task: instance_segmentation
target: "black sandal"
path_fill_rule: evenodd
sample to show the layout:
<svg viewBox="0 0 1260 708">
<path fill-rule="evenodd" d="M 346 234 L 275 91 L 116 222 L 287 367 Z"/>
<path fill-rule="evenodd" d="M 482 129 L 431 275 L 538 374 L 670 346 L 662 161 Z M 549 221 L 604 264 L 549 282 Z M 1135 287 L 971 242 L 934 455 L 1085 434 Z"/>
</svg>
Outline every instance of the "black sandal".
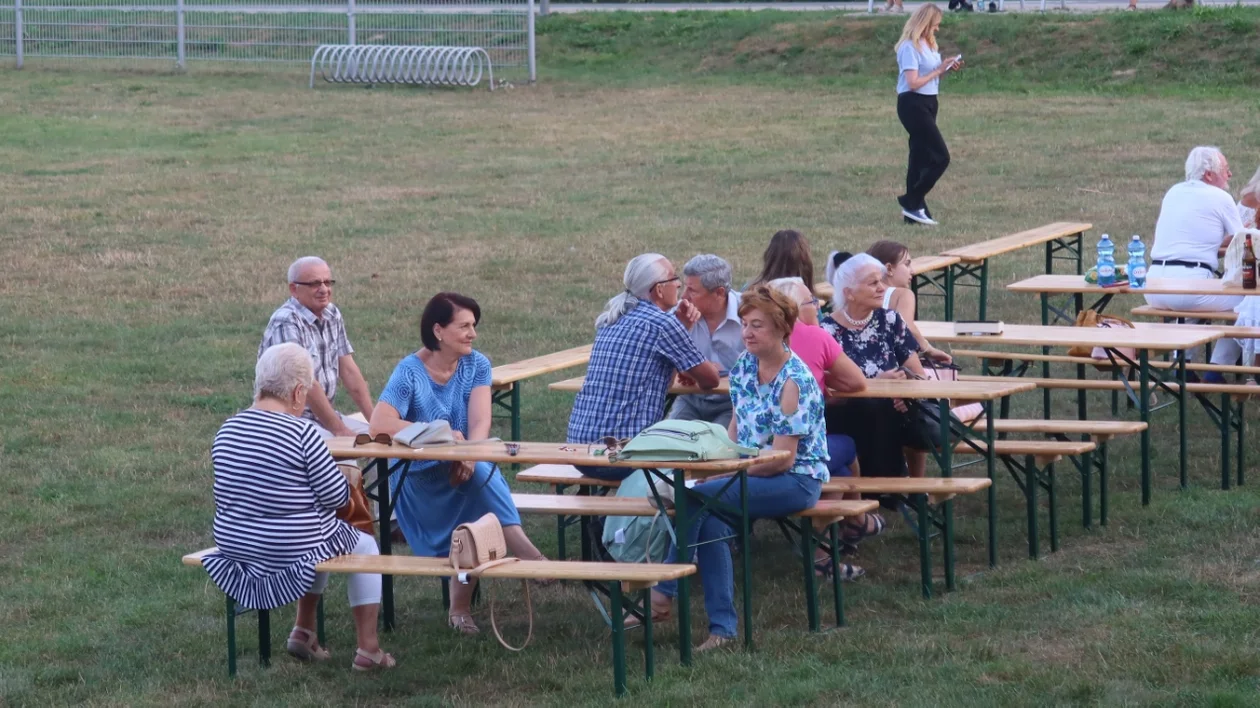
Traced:
<svg viewBox="0 0 1260 708">
<path fill-rule="evenodd" d="M 849 582 L 857 580 L 865 575 L 865 570 L 859 566 L 846 563 L 839 563 L 840 574 L 840 581 Z M 816 575 L 830 581 L 833 577 L 831 558 L 816 561 L 814 565 Z"/>
<path fill-rule="evenodd" d="M 883 533 L 886 527 L 886 522 L 882 515 L 873 512 L 864 513 L 864 521 L 860 524 L 850 523 L 845 523 L 841 537 L 844 543 L 849 546 L 853 546 L 867 538 L 877 536 Z"/>
</svg>

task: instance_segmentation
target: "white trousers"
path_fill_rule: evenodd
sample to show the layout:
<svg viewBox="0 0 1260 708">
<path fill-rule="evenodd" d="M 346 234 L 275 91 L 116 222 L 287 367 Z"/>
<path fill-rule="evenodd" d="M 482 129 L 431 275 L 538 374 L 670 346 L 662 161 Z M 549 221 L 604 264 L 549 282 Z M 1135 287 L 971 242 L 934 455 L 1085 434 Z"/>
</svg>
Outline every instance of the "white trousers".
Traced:
<svg viewBox="0 0 1260 708">
<path fill-rule="evenodd" d="M 1242 303 L 1242 296 L 1222 295 L 1197 295 L 1193 294 L 1171 295 L 1148 294 L 1144 297 L 1149 305 L 1163 309 L 1187 311 L 1213 312 L 1234 310 Z M 1196 267 L 1152 265 L 1148 271 L 1148 278 L 1192 279 L 1211 280 L 1215 275 L 1205 269 Z M 1224 338 L 1215 342 L 1211 362 L 1215 364 L 1235 364 L 1243 351 L 1237 340 Z"/>
<path fill-rule="evenodd" d="M 348 575 L 348 588 L 349 606 L 354 607 L 376 604 L 380 604 L 382 595 L 382 580 L 380 574 L 373 574 L 354 573 Z M 358 535 L 358 542 L 352 551 L 353 554 L 366 555 L 378 555 L 379 551 L 376 541 L 370 536 L 360 531 Z M 329 573 L 316 573 L 314 582 L 307 594 L 322 595 L 327 585 L 329 578 Z"/>
</svg>

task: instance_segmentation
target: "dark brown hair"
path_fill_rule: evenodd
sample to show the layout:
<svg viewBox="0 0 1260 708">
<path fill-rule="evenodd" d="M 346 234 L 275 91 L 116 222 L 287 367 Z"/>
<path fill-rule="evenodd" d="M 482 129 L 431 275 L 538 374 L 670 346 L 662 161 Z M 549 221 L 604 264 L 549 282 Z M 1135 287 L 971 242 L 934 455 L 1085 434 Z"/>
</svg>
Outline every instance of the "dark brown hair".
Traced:
<svg viewBox="0 0 1260 708">
<path fill-rule="evenodd" d="M 909 253 L 909 249 L 906 245 L 890 240 L 881 240 L 873 244 L 866 252 L 886 266 L 893 266 L 900 262 L 903 257 Z"/>
<path fill-rule="evenodd" d="M 754 309 L 760 311 L 769 318 L 771 322 L 782 334 L 783 341 L 787 342 L 793 329 L 798 316 L 798 306 L 784 294 L 765 285 L 759 284 L 746 290 L 742 295 L 738 313 L 741 319 Z"/>
<path fill-rule="evenodd" d="M 421 336 L 423 346 L 430 351 L 438 351 L 441 345 L 433 331 L 435 325 L 444 327 L 449 325 L 453 320 L 457 309 L 469 310 L 474 315 L 474 325 L 479 324 L 481 313 L 478 303 L 472 298 L 451 292 L 441 292 L 432 297 L 425 306 L 420 320 Z"/>
<path fill-rule="evenodd" d="M 763 270 L 754 283 L 767 283 L 778 278 L 787 277 L 800 277 L 812 293 L 814 286 L 814 270 L 808 242 L 798 231 L 788 229 L 775 232 L 763 255 Z"/>
</svg>

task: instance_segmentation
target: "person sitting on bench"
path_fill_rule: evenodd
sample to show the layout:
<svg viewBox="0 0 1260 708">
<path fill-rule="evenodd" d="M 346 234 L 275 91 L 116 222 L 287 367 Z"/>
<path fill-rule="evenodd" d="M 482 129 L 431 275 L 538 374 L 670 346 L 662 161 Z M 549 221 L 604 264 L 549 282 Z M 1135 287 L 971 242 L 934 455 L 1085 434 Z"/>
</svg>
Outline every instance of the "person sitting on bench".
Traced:
<svg viewBox="0 0 1260 708">
<path fill-rule="evenodd" d="M 491 425 L 491 365 L 488 358 L 472 348 L 481 314 L 477 301 L 457 293 L 445 292 L 432 296 L 421 315 L 421 349 L 400 361 L 381 393 L 370 423 L 370 434 L 394 434 L 416 421 L 447 420 L 456 439 L 474 441 L 488 439 Z M 509 550 L 517 557 L 529 560 L 545 560 L 524 532 L 506 480 L 496 466 L 491 463 L 411 461 L 405 473 L 391 476 L 391 489 L 396 498 L 397 521 L 414 555 L 445 558 L 449 553 L 452 533 L 459 524 L 475 521 L 490 512 L 500 521 Z M 451 627 L 466 635 L 480 632 L 472 618 L 470 605 L 476 581 L 452 583 L 448 621 Z"/>
<path fill-rule="evenodd" d="M 713 254 L 700 254 L 688 261 L 683 270 L 684 280 L 683 301 L 691 303 L 701 316 L 689 329 L 691 338 L 706 359 L 720 368 L 719 374 L 727 373 L 744 350 L 738 313 L 741 293 L 731 290 L 731 266 L 727 261 Z M 701 420 L 725 426 L 729 423 L 732 413 L 730 396 L 725 394 L 691 394 L 677 396 L 669 414 L 669 418 L 683 420 Z"/>
<path fill-rule="evenodd" d="M 797 317 L 797 305 L 780 293 L 762 284 L 745 292 L 739 312 L 746 351 L 729 373 L 734 415 L 728 430 L 731 439 L 744 446 L 791 452 L 779 461 L 759 463 L 747 470 L 748 508 L 751 518 L 780 518 L 813 507 L 820 497 L 822 486 L 828 479 L 823 395 L 808 367 L 787 345 Z M 692 525 L 688 546 L 695 546 L 711 634 L 695 651 L 704 652 L 736 641 L 738 620 L 734 603 L 734 583 L 730 545 L 723 541 L 735 533 L 725 519 L 710 512 L 702 512 Z M 725 503 L 740 506 L 740 485 L 724 477 L 710 478 L 694 486 L 697 494 L 720 497 Z M 678 583 L 674 581 L 660 583 L 652 594 L 652 617 L 668 618 Z M 677 547 L 672 548 L 666 562 L 678 562 Z"/>
<path fill-rule="evenodd" d="M 934 347 L 929 342 L 920 332 L 916 324 L 917 297 L 910 287 L 914 277 L 910 252 L 908 247 L 898 242 L 886 240 L 875 242 L 866 252 L 885 265 L 885 273 L 882 278 L 885 288 L 882 308 L 894 310 L 901 316 L 920 347 L 919 351 L 934 361 L 946 364 L 952 363 L 952 358 L 948 353 Z M 839 257 L 839 252 L 833 252 L 831 259 Z"/>
<path fill-rule="evenodd" d="M 692 304 L 678 299 L 682 283 L 670 261 L 658 253 L 638 255 L 629 262 L 623 274 L 624 291 L 610 299 L 595 322 L 596 332 L 584 383 L 577 394 L 568 424 L 567 442 L 586 445 L 601 442 L 604 437 L 631 438 L 664 416 L 665 398 L 676 372 L 683 372 L 705 390 L 711 390 L 721 382 L 717 367 L 705 358 L 686 330 L 698 322 L 700 314 Z M 619 480 L 631 474 L 634 469 L 576 466 L 586 476 Z"/>
<path fill-rule="evenodd" d="M 349 503 L 349 488 L 312 422 L 301 417 L 312 389 L 319 386 L 313 375 L 314 366 L 306 349 L 296 343 L 284 343 L 267 348 L 256 362 L 253 406 L 227 420 L 216 434 L 211 452 L 214 469 L 214 537 L 218 550 L 203 558 L 203 566 L 215 584 L 238 604 L 250 609 L 269 610 L 297 601 L 297 618 L 287 643 L 288 654 L 305 661 L 329 660 L 329 649 L 318 645 L 315 623 L 319 602 L 328 580 L 328 573 L 315 573 L 315 564 L 344 554 L 377 555 L 375 539 L 336 518 L 335 511 Z M 378 646 L 377 621 L 383 588 L 380 574 L 350 574 L 347 587 L 359 644 L 351 667 L 361 671 L 393 667 L 396 661 Z"/>
</svg>

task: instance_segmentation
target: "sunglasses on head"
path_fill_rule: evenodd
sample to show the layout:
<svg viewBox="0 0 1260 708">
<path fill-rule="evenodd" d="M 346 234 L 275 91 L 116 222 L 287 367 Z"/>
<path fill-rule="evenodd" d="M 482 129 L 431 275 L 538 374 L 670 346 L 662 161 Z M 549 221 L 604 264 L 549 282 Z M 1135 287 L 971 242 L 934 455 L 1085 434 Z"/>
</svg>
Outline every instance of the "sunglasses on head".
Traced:
<svg viewBox="0 0 1260 708">
<path fill-rule="evenodd" d="M 393 442 L 392 437 L 386 433 L 380 433 L 375 436 L 365 433 L 359 433 L 354 440 L 354 446 L 367 445 L 365 444 L 375 443 L 392 446 Z"/>
</svg>

